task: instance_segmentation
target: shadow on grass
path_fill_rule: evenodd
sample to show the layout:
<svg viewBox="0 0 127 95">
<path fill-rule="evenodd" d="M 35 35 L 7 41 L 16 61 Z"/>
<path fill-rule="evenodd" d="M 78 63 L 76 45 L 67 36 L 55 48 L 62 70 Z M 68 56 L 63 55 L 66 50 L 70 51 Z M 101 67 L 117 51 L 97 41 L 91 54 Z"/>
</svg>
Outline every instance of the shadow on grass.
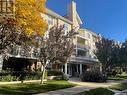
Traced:
<svg viewBox="0 0 127 95">
<path fill-rule="evenodd" d="M 73 84 L 66 81 L 50 81 L 43 84 L 35 83 L 27 83 L 19 84 L 5 85 L 0 85 L 0 94 L 9 95 L 28 95 L 40 93 L 44 93 L 44 92 L 56 90 L 61 89 L 72 87 L 77 86 Z"/>
<path fill-rule="evenodd" d="M 127 76 L 117 75 L 119 76 L 111 76 L 107 78 L 110 80 L 116 80 L 117 81 L 127 79 Z"/>
<path fill-rule="evenodd" d="M 114 92 L 111 91 L 105 88 L 95 88 L 97 89 L 92 89 L 88 91 L 86 91 L 75 95 L 114 95 Z"/>
<path fill-rule="evenodd" d="M 115 85 L 114 85 L 109 88 L 117 90 L 122 91 L 127 89 L 127 83 L 123 83 Z"/>
</svg>

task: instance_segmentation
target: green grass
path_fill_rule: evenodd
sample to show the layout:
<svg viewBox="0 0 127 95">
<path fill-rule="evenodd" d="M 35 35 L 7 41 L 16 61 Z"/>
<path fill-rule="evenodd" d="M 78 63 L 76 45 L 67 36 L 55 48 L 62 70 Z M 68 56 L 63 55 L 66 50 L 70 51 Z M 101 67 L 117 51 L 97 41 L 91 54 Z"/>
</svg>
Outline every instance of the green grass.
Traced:
<svg viewBox="0 0 127 95">
<path fill-rule="evenodd" d="M 114 85 L 110 87 L 111 89 L 120 90 L 120 91 L 125 90 L 127 89 L 127 83 L 122 83 L 120 84 Z"/>
<path fill-rule="evenodd" d="M 0 95 L 2 94 L 3 95 L 30 95 L 34 94 L 41 93 L 45 92 L 50 91 L 61 89 L 72 87 L 77 86 L 74 84 L 70 83 L 66 81 L 48 81 L 43 84 L 37 83 L 30 83 L 16 84 L 4 85 L 0 85 Z"/>
<path fill-rule="evenodd" d="M 103 88 L 98 88 L 94 89 L 87 91 L 77 94 L 78 95 L 114 95 L 114 92 L 111 91 L 107 89 Z"/>
<path fill-rule="evenodd" d="M 116 76 L 110 76 L 109 75 L 108 80 L 116 80 L 117 81 L 127 79 L 127 72 L 126 74 L 125 72 L 121 74 Z"/>
</svg>

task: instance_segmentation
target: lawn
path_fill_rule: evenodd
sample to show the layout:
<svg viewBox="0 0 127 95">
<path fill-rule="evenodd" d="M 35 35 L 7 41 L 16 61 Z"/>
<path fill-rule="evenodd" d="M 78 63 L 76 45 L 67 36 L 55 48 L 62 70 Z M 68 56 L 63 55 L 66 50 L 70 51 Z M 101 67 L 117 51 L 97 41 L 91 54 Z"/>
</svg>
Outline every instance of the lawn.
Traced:
<svg viewBox="0 0 127 95">
<path fill-rule="evenodd" d="M 116 76 L 110 76 L 109 75 L 108 80 L 116 80 L 117 81 L 127 79 L 127 73 L 123 72 L 125 73 L 120 74 Z"/>
<path fill-rule="evenodd" d="M 34 94 L 41 93 L 45 92 L 50 91 L 61 89 L 72 87 L 76 86 L 77 85 L 70 83 L 66 81 L 48 81 L 43 84 L 37 83 L 30 83 L 16 84 L 4 85 L 0 85 L 0 95 L 30 95 Z"/>
<path fill-rule="evenodd" d="M 97 89 L 92 89 L 88 91 L 86 91 L 75 95 L 114 95 L 114 92 L 111 91 L 107 89 L 103 88 L 95 88 Z"/>
<path fill-rule="evenodd" d="M 125 90 L 127 89 L 127 83 L 122 83 L 120 84 L 114 85 L 110 87 L 111 89 L 120 90 L 120 91 Z"/>
</svg>

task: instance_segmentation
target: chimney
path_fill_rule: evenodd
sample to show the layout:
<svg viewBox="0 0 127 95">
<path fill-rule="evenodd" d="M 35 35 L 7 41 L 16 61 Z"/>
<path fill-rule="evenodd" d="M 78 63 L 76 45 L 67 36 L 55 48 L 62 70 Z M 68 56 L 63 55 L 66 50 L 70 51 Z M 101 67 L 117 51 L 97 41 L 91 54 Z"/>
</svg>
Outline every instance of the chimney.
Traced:
<svg viewBox="0 0 127 95">
<path fill-rule="evenodd" d="M 79 25 L 77 21 L 77 17 L 76 4 L 74 1 L 75 0 L 72 0 L 68 7 L 68 19 L 73 22 L 73 28 L 79 27 Z"/>
<path fill-rule="evenodd" d="M 76 3 L 73 1 L 72 0 L 68 7 L 68 11 L 69 21 L 70 19 L 73 23 L 75 16 L 76 18 Z"/>
</svg>

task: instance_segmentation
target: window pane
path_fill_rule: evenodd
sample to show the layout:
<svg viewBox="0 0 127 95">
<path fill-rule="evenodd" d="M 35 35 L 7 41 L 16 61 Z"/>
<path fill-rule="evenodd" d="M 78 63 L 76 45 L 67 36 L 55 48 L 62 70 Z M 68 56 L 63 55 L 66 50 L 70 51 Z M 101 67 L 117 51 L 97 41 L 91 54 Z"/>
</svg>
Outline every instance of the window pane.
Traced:
<svg viewBox="0 0 127 95">
<path fill-rule="evenodd" d="M 13 0 L 0 0 L 0 13 L 13 13 Z"/>
<path fill-rule="evenodd" d="M 4 0 L 2 3 L 2 12 L 5 13 L 6 13 L 6 2 Z"/>
</svg>

